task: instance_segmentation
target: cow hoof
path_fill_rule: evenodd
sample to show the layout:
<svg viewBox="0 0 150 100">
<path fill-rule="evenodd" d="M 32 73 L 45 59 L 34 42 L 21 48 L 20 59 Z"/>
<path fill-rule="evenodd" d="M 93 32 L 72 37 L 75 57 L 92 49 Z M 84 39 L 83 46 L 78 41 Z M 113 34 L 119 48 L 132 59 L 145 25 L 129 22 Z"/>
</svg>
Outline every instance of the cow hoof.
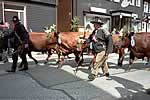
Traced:
<svg viewBox="0 0 150 100">
<path fill-rule="evenodd" d="M 88 67 L 88 70 L 91 70 L 91 67 Z"/>
<path fill-rule="evenodd" d="M 59 63 L 57 69 L 58 69 L 62 68 L 62 64 Z"/>
<path fill-rule="evenodd" d="M 122 63 L 118 63 L 118 66 L 121 67 L 122 67 Z"/>
<path fill-rule="evenodd" d="M 75 71 L 75 75 L 79 69 L 80 68 L 75 68 L 74 73 Z"/>
<path fill-rule="evenodd" d="M 130 69 L 126 69 L 125 72 L 130 72 Z"/>
<path fill-rule="evenodd" d="M 44 64 L 47 64 L 48 62 L 49 61 L 45 61 Z"/>
<path fill-rule="evenodd" d="M 38 64 L 38 61 L 35 61 L 35 64 Z"/>
</svg>

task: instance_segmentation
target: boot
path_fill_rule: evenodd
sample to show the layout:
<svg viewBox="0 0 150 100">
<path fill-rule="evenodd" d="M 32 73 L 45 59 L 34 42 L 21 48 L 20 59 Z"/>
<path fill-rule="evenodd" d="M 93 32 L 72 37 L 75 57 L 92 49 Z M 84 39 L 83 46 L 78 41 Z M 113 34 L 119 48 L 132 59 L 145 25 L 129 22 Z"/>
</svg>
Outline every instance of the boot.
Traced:
<svg viewBox="0 0 150 100">
<path fill-rule="evenodd" d="M 28 63 L 24 63 L 24 65 L 23 63 L 24 67 L 18 71 L 24 71 L 28 70 Z"/>
<path fill-rule="evenodd" d="M 16 72 L 16 68 L 17 64 L 16 62 L 13 62 L 11 69 L 12 70 L 6 70 L 6 72 Z"/>
<path fill-rule="evenodd" d="M 88 77 L 90 81 L 93 81 L 96 77 L 96 75 L 92 74 L 91 73 Z"/>
<path fill-rule="evenodd" d="M 15 73 L 16 71 L 12 69 L 10 70 L 6 70 L 6 72 L 10 72 Z"/>
<path fill-rule="evenodd" d="M 28 70 L 28 67 L 24 67 L 24 68 L 18 70 L 20 71 L 24 71 Z"/>
</svg>

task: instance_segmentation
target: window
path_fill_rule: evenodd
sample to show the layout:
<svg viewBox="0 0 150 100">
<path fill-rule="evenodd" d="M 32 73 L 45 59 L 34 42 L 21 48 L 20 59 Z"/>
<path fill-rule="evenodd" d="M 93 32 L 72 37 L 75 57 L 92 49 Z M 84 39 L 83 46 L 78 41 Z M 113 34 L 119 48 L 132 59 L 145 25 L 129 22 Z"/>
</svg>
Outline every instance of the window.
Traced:
<svg viewBox="0 0 150 100">
<path fill-rule="evenodd" d="M 141 0 L 136 0 L 135 4 L 136 2 L 136 6 L 140 7 L 141 5 Z"/>
<path fill-rule="evenodd" d="M 24 24 L 26 28 L 26 7 L 25 6 L 13 5 L 5 3 L 4 6 L 4 10 L 3 8 L 4 14 L 4 19 L 5 21 L 10 23 L 11 24 L 13 24 L 11 22 L 12 18 L 12 16 L 18 16 L 22 24 Z M 9 25 L 12 26 L 13 26 L 13 25 Z M 14 27 L 9 27 L 12 28 Z"/>
<path fill-rule="evenodd" d="M 144 12 L 148 12 L 148 2 L 144 2 Z"/>
<path fill-rule="evenodd" d="M 135 5 L 135 0 L 130 0 L 130 5 Z"/>
</svg>

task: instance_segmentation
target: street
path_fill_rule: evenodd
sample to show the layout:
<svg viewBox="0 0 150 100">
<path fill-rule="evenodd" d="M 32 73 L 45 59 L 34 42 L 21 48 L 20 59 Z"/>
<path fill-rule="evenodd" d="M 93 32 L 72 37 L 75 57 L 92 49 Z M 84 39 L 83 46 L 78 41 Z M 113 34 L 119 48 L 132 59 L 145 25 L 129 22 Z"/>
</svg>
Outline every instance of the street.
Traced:
<svg viewBox="0 0 150 100">
<path fill-rule="evenodd" d="M 36 65 L 31 59 L 28 58 L 29 66 L 29 70 L 25 72 L 18 71 L 15 73 L 8 73 L 4 71 L 11 68 L 12 59 L 10 57 L 7 63 L 0 62 L 0 100 L 150 100 L 150 95 L 146 94 L 146 89 L 150 89 L 150 64 L 144 65 L 145 62 L 141 60 L 136 60 L 132 66 L 131 71 L 125 71 L 128 67 L 128 55 L 126 55 L 122 67 L 117 66 L 117 62 L 118 54 L 110 54 L 108 59 L 109 69 L 111 79 L 107 80 L 107 78 L 101 75 L 93 81 L 88 81 L 88 74 L 89 72 L 88 67 L 91 60 L 93 56 L 84 55 L 84 61 L 83 65 L 79 69 L 79 70 L 75 75 L 74 70 L 76 65 L 73 54 L 69 55 L 71 57 L 65 59 L 65 63 L 61 69 L 57 69 L 56 61 L 58 56 L 54 54 L 47 64 L 44 64 L 44 59 L 46 58 L 46 54 L 33 53 L 33 56 L 40 62 Z M 99 73 L 102 73 L 101 69 Z"/>
</svg>

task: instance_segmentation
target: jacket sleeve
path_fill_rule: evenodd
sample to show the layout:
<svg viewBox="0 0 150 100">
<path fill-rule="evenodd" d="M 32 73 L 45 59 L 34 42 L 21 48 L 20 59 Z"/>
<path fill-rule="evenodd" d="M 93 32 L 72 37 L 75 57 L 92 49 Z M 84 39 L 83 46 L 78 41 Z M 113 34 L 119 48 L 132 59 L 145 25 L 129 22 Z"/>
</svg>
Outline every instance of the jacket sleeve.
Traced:
<svg viewBox="0 0 150 100">
<path fill-rule="evenodd" d="M 111 35 L 107 35 L 106 40 L 106 53 L 108 54 L 113 52 L 113 40 Z"/>
<path fill-rule="evenodd" d="M 106 46 L 106 53 L 108 54 L 113 52 L 113 41 L 112 36 L 109 31 L 108 31 L 104 29 L 103 30 L 105 36 Z"/>
<path fill-rule="evenodd" d="M 28 33 L 23 25 L 21 23 L 20 28 L 22 35 L 22 41 L 26 44 L 27 44 L 29 40 L 29 36 Z"/>
</svg>

